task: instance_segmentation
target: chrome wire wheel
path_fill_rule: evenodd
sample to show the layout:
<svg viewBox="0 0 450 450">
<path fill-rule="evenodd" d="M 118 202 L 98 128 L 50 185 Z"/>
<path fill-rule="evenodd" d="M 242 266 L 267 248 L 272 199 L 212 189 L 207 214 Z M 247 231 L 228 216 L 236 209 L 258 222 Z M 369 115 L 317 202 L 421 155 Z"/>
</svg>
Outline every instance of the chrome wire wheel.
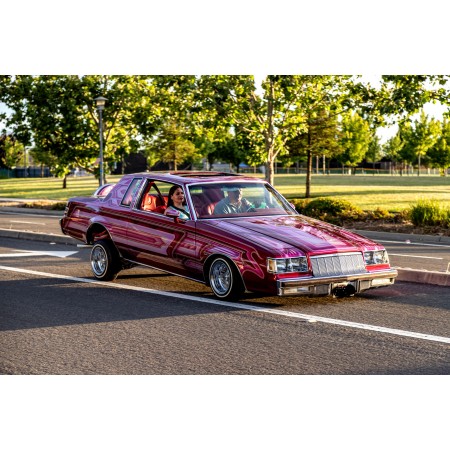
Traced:
<svg viewBox="0 0 450 450">
<path fill-rule="evenodd" d="M 112 241 L 103 238 L 95 243 L 92 249 L 90 258 L 91 266 L 94 276 L 99 280 L 106 281 L 110 281 L 114 280 L 121 269 L 120 257 Z"/>
<path fill-rule="evenodd" d="M 244 291 L 244 288 L 239 273 L 232 262 L 224 258 L 217 257 L 212 263 L 209 269 L 209 282 L 214 295 L 219 298 L 231 301 L 237 300 Z"/>
<path fill-rule="evenodd" d="M 92 250 L 91 255 L 91 265 L 95 276 L 100 277 L 106 272 L 108 265 L 108 258 L 105 250 L 103 246 L 99 245 L 95 245 Z"/>
<path fill-rule="evenodd" d="M 230 266 L 222 259 L 216 259 L 213 263 L 210 270 L 210 280 L 211 286 L 214 292 L 218 296 L 226 296 L 227 292 L 229 291 L 232 284 L 233 277 L 232 275 Z"/>
</svg>

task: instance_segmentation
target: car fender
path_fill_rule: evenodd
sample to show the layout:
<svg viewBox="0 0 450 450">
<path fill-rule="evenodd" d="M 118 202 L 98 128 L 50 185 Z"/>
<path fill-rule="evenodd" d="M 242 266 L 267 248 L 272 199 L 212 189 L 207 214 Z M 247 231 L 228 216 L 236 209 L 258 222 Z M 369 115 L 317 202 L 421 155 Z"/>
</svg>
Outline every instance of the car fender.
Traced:
<svg viewBox="0 0 450 450">
<path fill-rule="evenodd" d="M 91 244 L 96 240 L 105 238 L 112 240 L 111 234 L 108 227 L 100 217 L 96 217 L 91 219 L 88 229 L 86 231 L 86 243 Z M 107 236 L 103 236 L 102 230 L 104 230 Z M 95 234 L 99 236 L 98 239 L 94 239 Z"/>
<path fill-rule="evenodd" d="M 218 253 L 213 253 L 209 255 L 206 259 L 204 263 L 203 268 L 205 283 L 208 287 L 210 285 L 209 281 L 209 277 L 208 275 L 210 266 L 214 260 L 215 258 L 220 257 L 225 259 L 232 263 L 238 272 L 244 288 L 246 288 L 245 282 L 243 276 L 242 277 L 242 272 L 239 266 L 243 264 L 238 264 L 235 260 L 231 258 L 229 254 L 222 253 L 216 252 Z"/>
</svg>

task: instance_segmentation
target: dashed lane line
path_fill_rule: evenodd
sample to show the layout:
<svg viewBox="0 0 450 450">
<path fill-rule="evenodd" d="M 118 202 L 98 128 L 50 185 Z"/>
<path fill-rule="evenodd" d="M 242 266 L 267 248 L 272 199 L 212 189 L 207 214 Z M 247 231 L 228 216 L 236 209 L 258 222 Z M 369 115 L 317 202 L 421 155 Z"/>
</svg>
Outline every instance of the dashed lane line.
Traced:
<svg viewBox="0 0 450 450">
<path fill-rule="evenodd" d="M 416 255 L 402 254 L 398 254 L 389 252 L 389 256 L 396 256 L 412 258 L 432 259 L 438 260 L 442 260 L 445 258 L 439 257 L 422 256 Z"/>
</svg>

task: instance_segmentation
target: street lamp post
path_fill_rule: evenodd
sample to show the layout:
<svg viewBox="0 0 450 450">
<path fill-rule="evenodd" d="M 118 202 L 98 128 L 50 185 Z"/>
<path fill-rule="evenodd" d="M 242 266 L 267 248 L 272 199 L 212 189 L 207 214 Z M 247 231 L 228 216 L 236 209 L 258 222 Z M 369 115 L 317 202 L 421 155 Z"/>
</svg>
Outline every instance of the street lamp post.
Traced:
<svg viewBox="0 0 450 450">
<path fill-rule="evenodd" d="M 24 146 L 24 177 L 27 177 L 28 176 L 27 171 L 27 150 Z"/>
<path fill-rule="evenodd" d="M 99 123 L 100 145 L 100 164 L 99 162 L 100 167 L 99 186 L 105 184 L 104 176 L 104 172 L 103 149 L 103 133 L 102 114 L 103 108 L 104 110 L 105 103 L 107 99 L 103 97 L 99 97 L 95 99 L 97 109 L 99 116 Z"/>
</svg>

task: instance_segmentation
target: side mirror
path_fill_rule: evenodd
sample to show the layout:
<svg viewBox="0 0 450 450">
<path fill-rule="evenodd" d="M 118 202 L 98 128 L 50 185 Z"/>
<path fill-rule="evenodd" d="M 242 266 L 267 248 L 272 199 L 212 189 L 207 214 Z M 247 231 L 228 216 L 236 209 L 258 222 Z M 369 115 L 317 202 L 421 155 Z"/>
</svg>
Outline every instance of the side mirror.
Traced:
<svg viewBox="0 0 450 450">
<path fill-rule="evenodd" d="M 180 212 L 174 209 L 168 208 L 165 213 L 166 216 L 174 219 L 178 219 L 180 215 Z"/>
</svg>

